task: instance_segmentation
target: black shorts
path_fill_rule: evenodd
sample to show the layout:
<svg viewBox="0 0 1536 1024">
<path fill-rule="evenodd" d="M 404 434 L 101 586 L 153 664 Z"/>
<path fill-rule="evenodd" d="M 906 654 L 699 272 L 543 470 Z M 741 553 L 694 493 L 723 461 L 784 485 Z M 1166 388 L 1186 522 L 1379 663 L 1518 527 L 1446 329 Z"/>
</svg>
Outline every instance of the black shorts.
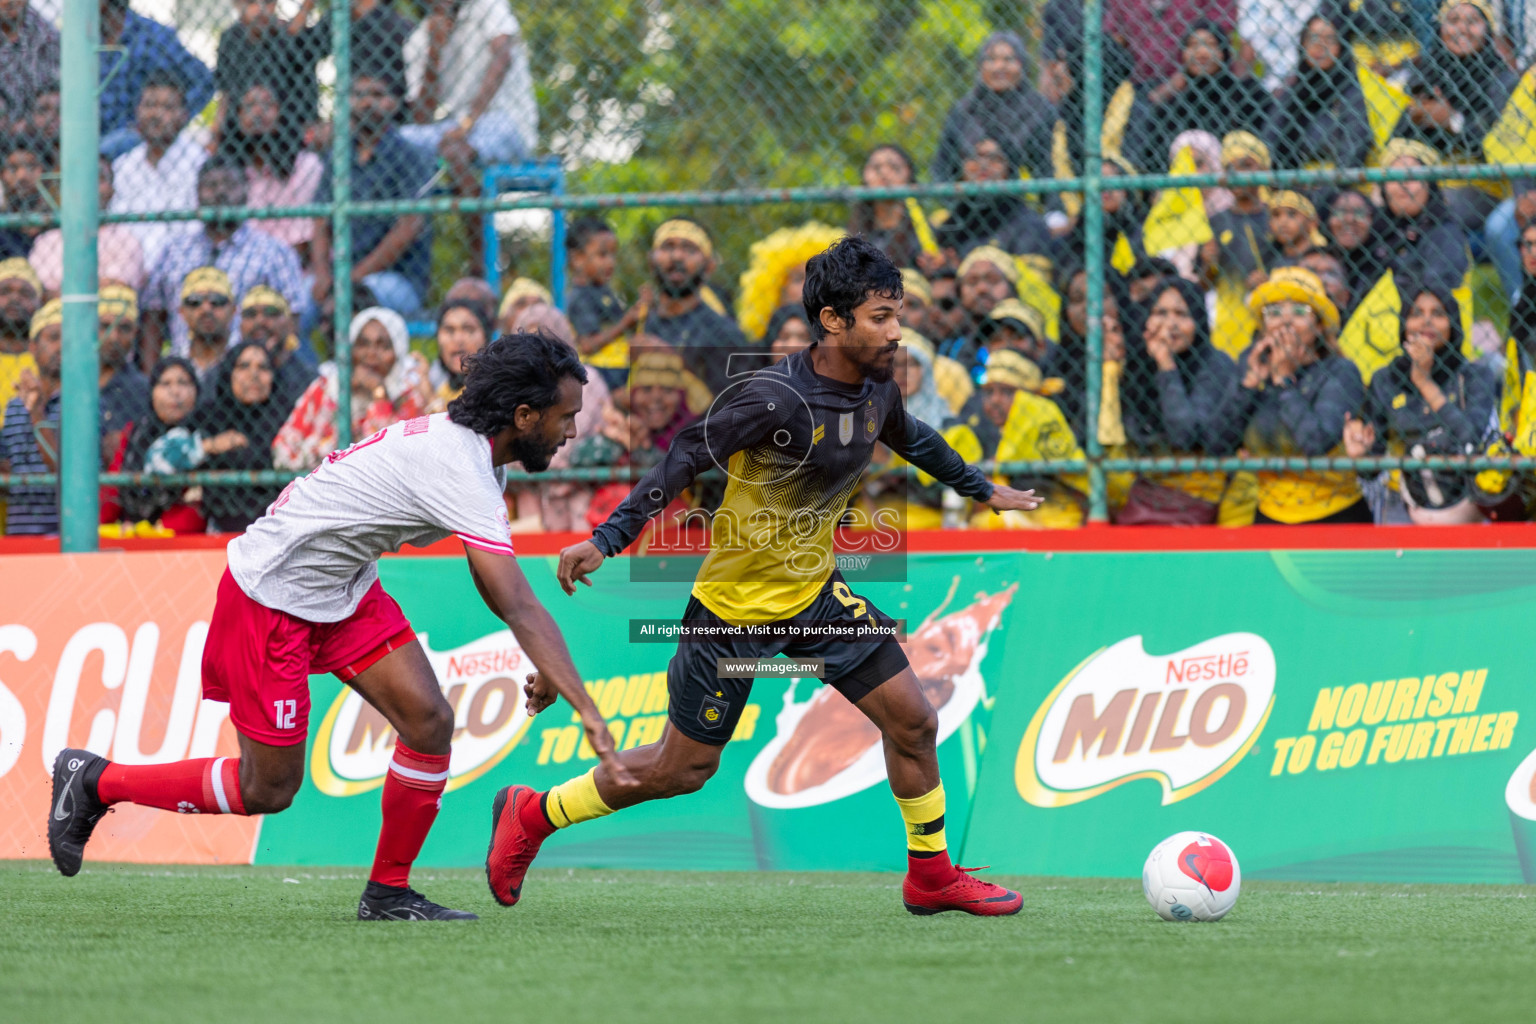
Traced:
<svg viewBox="0 0 1536 1024">
<path fill-rule="evenodd" d="M 835 571 L 810 606 L 788 620 L 768 626 L 801 625 L 805 630 L 826 632 L 829 626 L 845 634 L 857 631 L 860 626 L 877 631 L 877 637 L 858 639 L 843 635 L 796 640 L 777 635 L 754 637 L 740 631 L 719 639 L 682 639 L 668 667 L 669 717 L 673 727 L 697 742 L 716 745 L 728 743 L 748 699 L 753 679 L 719 677 L 719 659 L 769 659 L 781 653 L 795 659 L 824 659 L 824 680 L 854 703 L 910 665 L 903 649 L 892 637 L 878 638 L 878 632 L 898 625 L 865 598 L 852 594 L 840 573 Z M 728 630 L 727 623 L 691 595 L 682 622 L 690 627 L 715 625 Z"/>
</svg>

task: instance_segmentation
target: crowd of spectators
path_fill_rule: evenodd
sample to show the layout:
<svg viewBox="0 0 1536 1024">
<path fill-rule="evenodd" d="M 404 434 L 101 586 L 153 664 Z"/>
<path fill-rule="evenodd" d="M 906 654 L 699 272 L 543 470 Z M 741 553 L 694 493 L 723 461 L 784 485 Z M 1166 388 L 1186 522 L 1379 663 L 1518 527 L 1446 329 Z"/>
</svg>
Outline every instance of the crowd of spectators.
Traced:
<svg viewBox="0 0 1536 1024">
<path fill-rule="evenodd" d="M 1536 97 L 1515 63 L 1496 0 L 1332 0 L 1288 6 L 1251 0 L 1106 0 L 1103 48 L 1103 369 L 1098 408 L 1088 404 L 1088 264 L 1082 198 L 1070 192 L 970 195 L 938 209 L 907 198 L 852 204 L 845 229 L 871 238 L 903 269 L 905 326 L 895 377 L 910 409 L 971 460 L 1079 459 L 1092 440 L 1113 456 L 1536 454 L 1536 288 L 1536 183 L 1492 179 L 1323 188 L 1206 187 L 1150 193 L 1114 187 L 1114 179 L 1140 173 L 1482 163 L 1530 143 L 1509 135 Z M 306 0 L 285 20 L 273 0 L 241 0 L 210 68 L 189 51 L 175 30 L 112 0 L 101 0 L 101 208 L 148 219 L 103 225 L 100 235 L 101 468 L 134 472 L 310 470 L 337 446 L 336 416 L 350 414 L 353 438 L 444 408 L 462 386 L 466 361 L 501 331 L 539 329 L 568 341 L 590 367 L 583 416 L 555 468 L 649 468 L 730 382 L 730 352 L 777 359 L 812 343 L 800 295 L 805 260 L 846 230 L 815 223 L 783 228 L 752 247 L 749 267 L 727 268 L 704 222 L 673 217 L 641 240 L 587 215 L 567 225 L 565 296 L 521 276 L 501 295 L 476 276 L 434 289 L 431 217 L 415 214 L 350 219 L 351 378 L 322 358 L 333 313 L 335 243 L 327 217 L 153 219 L 197 207 L 279 209 L 329 202 L 336 174 L 320 98 L 321 65 L 332 53 L 330 17 Z M 539 123 L 528 51 L 509 0 L 433 0 L 418 23 L 382 0 L 352 0 L 349 189 L 356 201 L 478 193 L 478 167 L 535 153 Z M 895 140 L 872 147 L 859 172 L 867 186 L 1076 177 L 1083 172 L 1084 54 L 1081 0 L 1048 0 L 1034 23 L 988 34 L 976 53 L 974 85 L 953 100 L 926 163 Z M 1175 472 L 1111 475 L 1110 512 L 1119 523 L 1465 522 L 1524 517 L 1527 493 L 1515 473 Z M 63 242 L 58 230 L 0 229 L 0 470 L 40 474 L 57 468 Z M 59 157 L 59 35 L 50 19 L 19 0 L 0 0 L 0 182 L 5 212 L 46 212 Z M 984 516 L 883 449 L 856 507 L 902 506 L 911 526 L 1073 527 L 1087 519 L 1087 480 L 1073 474 L 1015 475 L 1048 499 L 1037 512 Z M 263 513 L 278 487 L 234 480 L 206 486 L 141 485 L 103 491 L 103 529 L 238 532 Z M 584 529 L 600 521 L 632 486 L 623 479 L 547 483 L 508 491 L 515 529 Z M 7 534 L 57 532 L 55 489 L 12 485 L 1 504 Z M 1488 264 L 1511 304 L 1508 335 L 1474 315 L 1470 285 L 1477 264 Z M 647 246 L 647 280 L 616 282 L 622 250 Z M 679 500 L 679 509 L 718 502 L 721 484 L 705 480 Z M 408 322 L 435 319 L 435 335 L 413 346 Z"/>
</svg>

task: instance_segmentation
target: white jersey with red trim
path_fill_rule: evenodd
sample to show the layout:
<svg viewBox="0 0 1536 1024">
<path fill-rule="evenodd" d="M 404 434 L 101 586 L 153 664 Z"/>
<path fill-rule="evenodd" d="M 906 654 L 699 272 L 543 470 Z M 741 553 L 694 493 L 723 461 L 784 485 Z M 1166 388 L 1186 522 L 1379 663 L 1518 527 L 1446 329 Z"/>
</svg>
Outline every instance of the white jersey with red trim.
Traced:
<svg viewBox="0 0 1536 1024">
<path fill-rule="evenodd" d="M 440 414 L 400 422 L 327 457 L 314 471 L 291 482 L 261 518 L 228 545 L 228 563 L 233 578 L 250 598 L 265 606 L 313 622 L 338 622 L 350 616 L 377 577 L 377 559 L 406 545 L 424 546 L 454 535 L 469 546 L 511 556 L 510 526 L 503 497 L 505 473 L 492 465 L 491 441 Z"/>
</svg>

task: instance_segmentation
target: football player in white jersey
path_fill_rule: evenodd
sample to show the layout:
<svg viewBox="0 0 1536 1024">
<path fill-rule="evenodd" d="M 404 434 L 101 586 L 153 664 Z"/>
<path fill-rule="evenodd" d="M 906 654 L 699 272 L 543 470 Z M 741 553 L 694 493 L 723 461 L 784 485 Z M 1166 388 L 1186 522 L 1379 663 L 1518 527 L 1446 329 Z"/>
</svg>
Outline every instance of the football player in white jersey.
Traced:
<svg viewBox="0 0 1536 1024">
<path fill-rule="evenodd" d="M 113 803 L 126 802 L 187 813 L 271 814 L 288 808 L 303 779 L 310 674 L 334 673 L 384 715 L 399 737 L 382 791 L 383 819 L 375 861 L 357 913 L 363 920 L 447 920 L 477 917 L 429 901 L 409 887 L 409 871 L 436 816 L 447 781 L 454 716 L 424 652 L 399 607 L 378 582 L 377 559 L 384 554 L 456 536 L 464 543 L 471 577 L 489 609 L 506 622 L 538 670 L 527 686 L 531 711 L 563 694 L 582 718 L 588 740 L 603 762 L 621 770 L 607 726 L 583 686 L 562 636 L 515 561 L 503 492 L 506 465 L 515 462 L 530 472 L 544 471 L 555 451 L 572 436 L 586 374 L 573 348 L 542 334 L 512 334 L 496 340 L 470 362 L 464 390 L 445 413 L 400 422 L 327 457 L 317 469 L 290 484 L 261 518 L 228 546 L 229 567 L 219 586 L 201 663 L 204 697 L 229 703 L 241 757 L 197 759 L 158 765 L 122 765 L 81 749 L 64 749 L 56 758 L 48 831 L 53 862 L 66 877 L 78 873 L 92 829 Z"/>
</svg>

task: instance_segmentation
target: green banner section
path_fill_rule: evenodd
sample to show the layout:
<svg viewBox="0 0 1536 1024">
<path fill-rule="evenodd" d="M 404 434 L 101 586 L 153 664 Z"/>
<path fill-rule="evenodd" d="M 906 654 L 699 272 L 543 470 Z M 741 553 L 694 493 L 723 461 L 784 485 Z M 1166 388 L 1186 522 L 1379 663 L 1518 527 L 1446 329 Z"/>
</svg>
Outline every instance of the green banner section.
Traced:
<svg viewBox="0 0 1536 1024">
<path fill-rule="evenodd" d="M 966 857 L 1009 872 L 1131 877 L 1158 840 L 1186 828 L 1212 832 L 1233 847 L 1247 877 L 1464 882 L 1534 882 L 1529 849 L 1536 834 L 1531 726 L 1536 710 L 1528 636 L 1536 608 L 1536 553 L 1525 551 L 1322 552 L 1025 556 L 1022 574 L 1034 599 L 1008 640 L 1001 691 L 965 848 Z"/>
<path fill-rule="evenodd" d="M 1351 552 L 1083 553 L 910 556 L 906 582 L 858 584 L 856 591 L 908 625 L 910 657 L 940 718 L 940 758 L 948 798 L 947 833 L 966 859 L 1012 873 L 1134 877 L 1156 842 L 1178 830 L 1207 830 L 1232 845 L 1248 877 L 1536 883 L 1536 754 L 1532 754 L 1536 696 L 1526 638 L 1536 617 L 1536 551 L 1386 551 Z M 718 774 L 700 793 L 633 808 L 555 836 L 539 859 L 549 865 L 718 869 L 901 869 L 903 828 L 887 787 L 878 733 L 852 706 L 814 679 L 759 679 Z M 512 781 L 547 789 L 595 763 L 564 703 L 528 720 L 519 690 L 531 664 L 479 600 L 460 559 L 388 559 L 381 575 L 418 630 L 457 718 L 450 786 L 421 863 L 465 867 L 483 862 L 493 792 Z M 362 865 L 371 861 L 393 735 L 381 717 L 332 677 L 314 679 L 308 780 L 291 810 L 264 821 L 257 863 Z M 635 642 L 636 625 L 682 615 L 688 584 L 635 580 L 617 560 L 572 598 L 559 592 L 552 557 L 522 563 L 565 634 L 576 662 L 622 748 L 656 741 L 665 723 L 669 643 Z"/>
<path fill-rule="evenodd" d="M 635 807 L 557 835 L 543 848 L 541 865 L 716 869 L 901 869 L 906 862 L 903 826 L 887 785 L 878 732 L 851 705 L 816 679 L 760 679 L 715 778 L 699 793 Z M 461 559 L 386 559 L 380 576 L 416 627 L 458 719 L 448 793 L 419 863 L 431 866 L 473 866 L 484 862 L 493 793 L 514 781 L 543 789 L 589 769 L 595 762 L 564 702 L 530 720 L 522 711 L 521 684 L 531 666 L 507 630 L 483 607 Z M 1021 622 L 1019 556 L 938 555 L 909 558 L 906 581 L 855 584 L 856 591 L 908 626 L 914 664 L 939 715 L 941 765 L 948 797 L 947 831 L 957 839 L 965 834 L 970 800 L 978 779 L 1011 623 Z M 275 864 L 365 864 L 371 861 L 380 818 L 378 798 L 395 738 L 381 717 L 333 677 L 313 678 L 307 781 L 290 810 L 264 820 L 255 862 Z M 560 591 L 550 559 L 523 559 L 522 566 L 565 635 L 576 663 L 622 748 L 659 739 L 666 715 L 665 673 L 674 644 L 631 641 L 631 622 L 681 617 L 691 584 L 632 580 L 624 560 L 613 561 L 573 598 Z"/>
</svg>

